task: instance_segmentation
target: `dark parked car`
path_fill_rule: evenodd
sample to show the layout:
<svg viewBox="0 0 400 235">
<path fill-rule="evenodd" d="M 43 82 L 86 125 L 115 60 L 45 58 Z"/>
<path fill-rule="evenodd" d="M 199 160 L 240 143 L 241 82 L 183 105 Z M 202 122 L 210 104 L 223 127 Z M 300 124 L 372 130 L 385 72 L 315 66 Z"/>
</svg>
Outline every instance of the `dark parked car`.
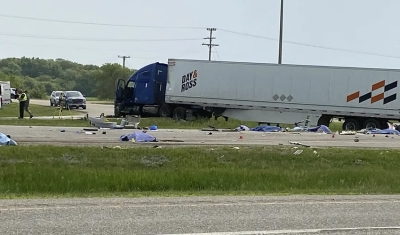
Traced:
<svg viewBox="0 0 400 235">
<path fill-rule="evenodd" d="M 86 109 L 86 98 L 78 91 L 65 91 L 64 93 L 65 95 L 66 103 L 69 107 L 70 108 L 77 108 L 81 107 L 84 109 Z"/>
</svg>

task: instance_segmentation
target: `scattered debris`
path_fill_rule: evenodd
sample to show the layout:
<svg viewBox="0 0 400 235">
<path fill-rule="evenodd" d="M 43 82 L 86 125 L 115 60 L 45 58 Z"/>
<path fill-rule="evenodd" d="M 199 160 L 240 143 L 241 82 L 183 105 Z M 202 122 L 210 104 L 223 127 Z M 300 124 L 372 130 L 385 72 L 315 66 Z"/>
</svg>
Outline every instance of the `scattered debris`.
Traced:
<svg viewBox="0 0 400 235">
<path fill-rule="evenodd" d="M 302 150 L 296 150 L 294 153 L 294 155 L 299 155 L 304 151 Z"/>
<path fill-rule="evenodd" d="M 126 115 L 125 119 L 122 119 L 120 125 L 117 125 L 117 122 L 109 122 L 109 121 L 104 114 L 103 112 L 99 117 L 90 117 L 87 113 L 86 118 L 89 122 L 90 125 L 93 126 L 100 128 L 121 129 L 133 129 L 131 128 L 137 129 L 140 122 L 140 116 L 132 115 Z"/>
<path fill-rule="evenodd" d="M 103 146 L 100 148 L 105 149 L 129 149 L 127 148 L 122 148 L 121 146 L 117 146 L 111 147 Z"/>
<path fill-rule="evenodd" d="M 292 141 L 288 141 L 290 144 L 299 145 L 306 147 L 312 147 L 309 145 L 303 144 L 299 142 Z"/>
<path fill-rule="evenodd" d="M 131 141 L 133 140 L 135 142 L 157 142 L 156 138 L 147 133 L 145 133 L 141 131 L 136 131 L 131 134 L 126 135 L 122 135 L 120 138 L 121 141 Z"/>
<path fill-rule="evenodd" d="M 338 135 L 355 135 L 358 133 L 354 131 L 342 131 L 338 133 L 340 134 Z"/>
<path fill-rule="evenodd" d="M 185 142 L 183 140 L 171 139 L 167 139 L 163 140 L 159 140 L 156 142 Z"/>
<path fill-rule="evenodd" d="M 68 154 L 62 154 L 62 156 L 60 158 L 61 161 L 71 164 L 75 164 L 80 162 L 75 156 Z"/>
<path fill-rule="evenodd" d="M 210 131 L 215 132 L 238 132 L 237 130 L 233 129 L 216 129 L 208 128 L 204 128 L 200 130 L 205 131 L 212 132 Z"/>
<path fill-rule="evenodd" d="M 97 131 L 100 129 L 96 128 L 83 128 L 84 131 Z"/>
<path fill-rule="evenodd" d="M 158 166 L 156 167 L 161 166 L 170 161 L 164 156 L 162 155 L 159 156 L 146 156 L 141 159 L 141 163 L 146 166 L 151 167 Z"/>
<path fill-rule="evenodd" d="M 0 146 L 17 146 L 17 144 L 13 139 L 12 140 L 10 135 L 6 135 L 2 133 L 0 133 Z"/>
</svg>

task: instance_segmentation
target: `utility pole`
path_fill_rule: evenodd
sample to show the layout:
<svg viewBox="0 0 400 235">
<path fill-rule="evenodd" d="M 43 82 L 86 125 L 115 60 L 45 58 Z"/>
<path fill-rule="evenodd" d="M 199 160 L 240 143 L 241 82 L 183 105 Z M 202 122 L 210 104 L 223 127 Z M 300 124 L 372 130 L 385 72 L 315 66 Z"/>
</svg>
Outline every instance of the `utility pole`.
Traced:
<svg viewBox="0 0 400 235">
<path fill-rule="evenodd" d="M 216 46 L 220 46 L 217 44 L 212 44 L 212 40 L 217 38 L 213 37 L 212 36 L 212 32 L 217 30 L 215 29 L 217 28 L 207 28 L 208 31 L 210 31 L 210 36 L 207 38 L 203 38 L 205 39 L 209 39 L 209 43 L 204 43 L 201 45 L 205 45 L 209 47 L 209 61 L 211 61 L 211 51 L 212 47 Z"/>
<path fill-rule="evenodd" d="M 280 17 L 280 27 L 279 44 L 279 51 L 278 64 L 281 64 L 282 62 L 282 45 L 283 29 L 283 0 L 281 0 Z"/>
<path fill-rule="evenodd" d="M 123 60 L 123 68 L 125 68 L 125 60 L 128 58 L 130 58 L 130 56 L 119 56 L 118 54 L 118 58 L 122 58 Z"/>
</svg>

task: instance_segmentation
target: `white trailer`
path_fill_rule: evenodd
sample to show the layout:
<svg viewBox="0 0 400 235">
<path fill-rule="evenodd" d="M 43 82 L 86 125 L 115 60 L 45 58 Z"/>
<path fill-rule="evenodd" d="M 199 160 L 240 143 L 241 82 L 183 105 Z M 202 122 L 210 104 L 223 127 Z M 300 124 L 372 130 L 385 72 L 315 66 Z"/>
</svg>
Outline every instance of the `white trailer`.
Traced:
<svg viewBox="0 0 400 235">
<path fill-rule="evenodd" d="M 0 96 L 2 96 L 2 104 L 10 104 L 11 102 L 11 93 L 10 82 L 8 81 L 0 81 Z"/>
<path fill-rule="evenodd" d="M 350 130 L 373 127 L 378 128 L 386 128 L 388 120 L 400 120 L 400 107 L 397 97 L 400 70 L 363 68 L 268 64 L 235 62 L 224 62 L 189 60 L 169 59 L 167 83 L 165 98 L 165 103 L 180 105 L 195 105 L 213 109 L 214 114 L 226 117 L 263 123 L 290 124 L 303 120 L 309 115 L 310 126 L 324 125 L 328 126 L 332 118 L 344 119 L 343 129 Z"/>
</svg>

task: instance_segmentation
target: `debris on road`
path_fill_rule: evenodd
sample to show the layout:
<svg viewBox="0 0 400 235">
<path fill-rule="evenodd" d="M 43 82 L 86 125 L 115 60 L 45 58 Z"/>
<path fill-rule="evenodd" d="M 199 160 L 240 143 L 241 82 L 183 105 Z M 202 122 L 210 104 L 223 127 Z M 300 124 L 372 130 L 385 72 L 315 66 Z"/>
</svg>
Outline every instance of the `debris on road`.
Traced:
<svg viewBox="0 0 400 235">
<path fill-rule="evenodd" d="M 120 138 L 121 141 L 130 141 L 134 140 L 136 142 L 157 142 L 156 138 L 149 134 L 141 131 L 136 131 L 131 134 L 126 135 L 122 135 Z"/>
<path fill-rule="evenodd" d="M 83 128 L 84 131 L 97 131 L 100 129 L 96 128 Z"/>
<path fill-rule="evenodd" d="M 342 131 L 338 133 L 340 134 L 338 135 L 355 135 L 358 133 L 354 131 Z"/>
<path fill-rule="evenodd" d="M 88 120 L 90 125 L 99 128 L 121 129 L 133 129 L 131 128 L 137 129 L 140 122 L 140 116 L 134 115 L 128 115 L 123 119 L 122 119 L 120 124 L 118 126 L 117 122 L 110 122 L 108 118 L 107 119 L 103 112 L 99 117 L 90 117 L 87 113 L 86 118 Z"/>
<path fill-rule="evenodd" d="M 308 145 L 298 142 L 292 141 L 288 141 L 290 144 L 303 146 L 306 147 L 310 147 L 312 146 Z"/>
<path fill-rule="evenodd" d="M 7 134 L 0 133 L 0 146 L 17 146 L 17 144 L 13 139 L 12 140 L 10 135 L 5 135 Z"/>
<path fill-rule="evenodd" d="M 294 153 L 294 155 L 299 155 L 304 151 L 302 150 L 296 150 Z"/>
</svg>

